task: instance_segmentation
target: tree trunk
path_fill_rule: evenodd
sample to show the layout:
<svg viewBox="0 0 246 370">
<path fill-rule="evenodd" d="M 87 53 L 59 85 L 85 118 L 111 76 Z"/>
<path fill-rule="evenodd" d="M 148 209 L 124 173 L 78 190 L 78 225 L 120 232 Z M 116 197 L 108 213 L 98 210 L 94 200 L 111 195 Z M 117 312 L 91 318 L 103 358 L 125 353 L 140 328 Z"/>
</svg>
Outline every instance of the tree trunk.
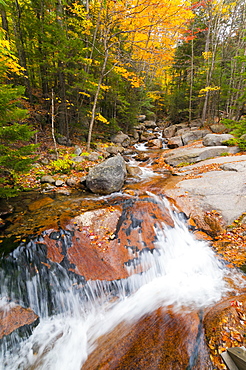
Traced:
<svg viewBox="0 0 246 370">
<path fill-rule="evenodd" d="M 94 99 L 93 105 L 91 118 L 89 128 L 87 142 L 87 151 L 89 151 L 90 150 L 91 138 L 94 124 L 96 112 L 96 109 L 99 95 L 104 76 L 105 76 L 105 72 L 108 59 L 109 55 L 109 51 L 110 50 L 106 49 L 104 60 L 100 75 L 97 87 L 96 93 Z"/>
</svg>

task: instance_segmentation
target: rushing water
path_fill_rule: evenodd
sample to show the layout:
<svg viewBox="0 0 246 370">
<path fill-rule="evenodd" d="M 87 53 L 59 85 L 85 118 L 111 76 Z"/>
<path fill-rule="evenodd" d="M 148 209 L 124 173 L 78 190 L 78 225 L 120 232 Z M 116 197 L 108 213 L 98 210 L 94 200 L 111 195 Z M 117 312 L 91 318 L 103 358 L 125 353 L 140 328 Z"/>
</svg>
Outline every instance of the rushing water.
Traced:
<svg viewBox="0 0 246 370">
<path fill-rule="evenodd" d="M 202 308 L 216 302 L 230 290 L 227 282 L 230 272 L 216 257 L 206 241 L 196 241 L 178 214 L 169 210 L 175 223 L 173 228 L 161 224 L 153 230 L 156 236 L 156 249 L 152 253 L 147 251 L 141 255 L 140 262 L 143 266 L 144 274 L 133 274 L 132 267 L 127 267 L 129 277 L 123 280 L 110 282 L 96 281 L 84 281 L 84 279 L 66 271 L 64 267 L 56 263 L 51 263 L 49 270 L 45 264 L 45 259 L 40 237 L 27 243 L 23 243 L 5 259 L 0 273 L 1 281 L 1 308 L 7 310 L 11 301 L 33 309 L 40 316 L 40 322 L 30 335 L 20 338 L 17 333 L 12 333 L 7 339 L 3 340 L 0 361 L 0 369 L 15 370 L 20 369 L 65 370 L 79 370 L 95 347 L 97 339 L 104 334 L 109 332 L 122 321 L 134 322 L 147 313 L 151 312 L 159 307 L 172 305 L 178 309 L 184 309 Z M 152 194 L 148 194 L 163 207 L 169 207 L 167 200 Z M 67 243 L 69 243 L 69 233 L 67 233 Z"/>
</svg>

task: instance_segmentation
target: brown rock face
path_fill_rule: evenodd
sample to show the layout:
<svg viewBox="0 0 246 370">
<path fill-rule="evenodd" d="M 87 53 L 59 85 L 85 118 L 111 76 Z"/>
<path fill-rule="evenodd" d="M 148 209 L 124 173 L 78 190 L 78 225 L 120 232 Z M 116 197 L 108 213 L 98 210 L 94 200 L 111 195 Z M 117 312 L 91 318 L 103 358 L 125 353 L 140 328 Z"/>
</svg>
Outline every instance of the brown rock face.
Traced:
<svg viewBox="0 0 246 370">
<path fill-rule="evenodd" d="M 31 309 L 27 309 L 20 306 L 13 306 L 15 307 L 10 307 L 6 310 L 1 309 L 0 312 L 0 338 L 1 340 L 4 336 L 8 335 L 17 329 L 26 325 L 29 325 L 35 322 L 38 318 L 38 317 Z"/>
<path fill-rule="evenodd" d="M 145 196 L 138 200 L 132 199 L 126 200 L 122 205 L 105 207 L 95 210 L 85 212 L 74 218 L 66 225 L 65 230 L 69 230 L 71 237 L 69 246 L 64 245 L 66 238 L 60 231 L 52 230 L 44 237 L 44 243 L 47 248 L 47 256 L 50 261 L 61 263 L 65 257 L 70 265 L 70 270 L 85 277 L 85 279 L 114 280 L 128 277 L 126 266 L 132 266 L 132 272 L 140 272 L 137 261 L 140 256 L 142 250 L 150 250 L 155 248 L 155 234 L 154 227 L 162 222 L 173 227 L 173 222 L 167 210 L 161 205 L 154 202 L 152 198 Z"/>
<path fill-rule="evenodd" d="M 202 370 L 208 370 L 212 369 L 206 348 L 203 341 L 203 333 L 199 331 L 199 324 L 200 320 L 197 313 L 188 313 L 184 314 L 172 312 L 172 309 L 160 309 L 154 312 L 145 316 L 136 323 L 132 324 L 127 323 L 123 323 L 119 325 L 110 333 L 100 338 L 98 342 L 98 346 L 89 356 L 85 364 L 83 365 L 82 370 L 105 369 L 116 370 L 130 369 L 153 370 L 161 369 L 166 370 L 177 370 L 186 369 L 190 367 Z M 203 359 L 197 356 L 198 351 L 203 354 Z M 199 339 L 201 339 L 198 347 L 195 346 Z"/>
</svg>

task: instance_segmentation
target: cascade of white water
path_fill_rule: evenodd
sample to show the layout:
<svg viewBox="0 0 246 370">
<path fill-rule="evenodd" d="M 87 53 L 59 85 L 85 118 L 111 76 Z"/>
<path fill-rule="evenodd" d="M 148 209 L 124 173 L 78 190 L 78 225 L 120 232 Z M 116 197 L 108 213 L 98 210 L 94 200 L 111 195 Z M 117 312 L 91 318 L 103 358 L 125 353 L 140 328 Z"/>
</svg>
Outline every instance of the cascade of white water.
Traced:
<svg viewBox="0 0 246 370">
<path fill-rule="evenodd" d="M 54 370 L 80 370 L 88 355 L 95 347 L 96 340 L 102 335 L 110 331 L 118 324 L 123 321 L 133 321 L 161 306 L 172 305 L 184 309 L 205 307 L 217 301 L 230 290 L 225 280 L 230 273 L 226 268 L 217 258 L 207 243 L 203 241 L 196 241 L 178 215 L 172 213 L 175 226 L 171 228 L 161 224 L 154 231 L 156 235 L 156 248 L 153 252 L 147 251 L 139 256 L 139 261 L 144 267 L 144 273 L 134 275 L 131 267 L 127 267 L 129 274 L 129 278 L 119 281 L 109 282 L 76 280 L 74 276 L 68 274 L 63 267 L 54 263 L 50 269 L 41 270 L 40 266 L 26 272 L 20 271 L 21 267 L 16 267 L 21 279 L 15 281 L 21 285 L 21 293 L 17 294 L 10 277 L 6 278 L 2 271 L 2 305 L 6 305 L 6 297 L 26 303 L 40 316 L 40 323 L 33 331 L 32 335 L 23 340 L 12 335 L 13 348 L 4 340 L 0 357 L 0 369 L 11 370 L 23 369 Z M 12 258 L 15 263 L 25 251 L 24 245 L 13 253 Z M 31 254 L 31 246 L 38 253 L 34 242 L 28 249 L 28 258 L 34 263 L 35 259 Z M 169 206 L 165 199 L 149 194 L 165 207 Z M 237 275 L 238 282 L 241 276 Z M 27 295 L 21 298 L 20 294 Z M 48 279 L 49 285 L 45 284 Z"/>
</svg>

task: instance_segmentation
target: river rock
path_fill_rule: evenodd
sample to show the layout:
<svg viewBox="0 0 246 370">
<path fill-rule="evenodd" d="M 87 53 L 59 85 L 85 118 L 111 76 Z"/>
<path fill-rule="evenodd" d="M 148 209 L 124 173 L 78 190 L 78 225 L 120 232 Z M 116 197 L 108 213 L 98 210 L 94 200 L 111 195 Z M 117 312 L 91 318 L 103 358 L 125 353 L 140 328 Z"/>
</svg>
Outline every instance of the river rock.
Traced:
<svg viewBox="0 0 246 370">
<path fill-rule="evenodd" d="M 213 368 L 211 363 L 206 345 L 202 339 L 203 331 L 199 332 L 200 320 L 197 313 L 176 313 L 171 309 L 161 308 L 140 318 L 136 322 L 128 320 L 120 323 L 110 332 L 100 337 L 94 351 L 89 355 L 87 360 L 83 366 L 83 370 L 87 370 L 103 368 L 112 369 L 171 370 L 196 369 L 210 370 Z M 202 358 L 198 354 L 203 353 Z"/>
<path fill-rule="evenodd" d="M 121 146 L 123 145 L 117 144 L 119 145 L 112 145 L 106 148 L 106 152 L 113 155 L 117 155 L 119 152 L 120 154 L 123 153 L 125 149 Z"/>
<path fill-rule="evenodd" d="M 228 129 L 222 124 L 221 124 L 217 123 L 219 124 L 214 124 L 210 126 L 211 131 L 216 134 L 218 134 L 225 133 Z"/>
<path fill-rule="evenodd" d="M 221 169 L 225 171 L 229 171 L 242 172 L 246 172 L 246 163 L 244 160 L 243 162 L 239 162 L 225 163 L 220 166 Z"/>
<path fill-rule="evenodd" d="M 79 180 L 75 177 L 70 177 L 72 178 L 68 178 L 66 181 L 66 184 L 71 187 L 76 186 L 76 185 L 78 181 Z"/>
<path fill-rule="evenodd" d="M 209 130 L 193 130 L 195 131 L 190 131 L 182 135 L 182 140 L 184 144 L 185 145 L 193 141 L 198 140 L 202 138 L 209 133 Z"/>
<path fill-rule="evenodd" d="M 180 147 L 184 145 L 182 139 L 182 137 L 180 136 L 175 136 L 173 137 L 169 139 L 168 138 L 167 146 L 168 148 L 172 149 Z"/>
<path fill-rule="evenodd" d="M 219 156 L 225 152 L 234 154 L 238 152 L 238 148 L 234 147 L 219 146 L 215 146 L 213 147 L 206 147 L 184 148 L 180 148 L 176 149 L 172 152 L 166 152 L 165 155 L 165 162 L 170 165 L 175 166 L 176 166 L 183 163 L 193 163 L 197 162 L 213 157 Z"/>
<path fill-rule="evenodd" d="M 42 184 L 45 183 L 51 184 L 55 184 L 55 180 L 52 176 L 48 175 L 44 175 L 46 176 L 42 176 L 40 180 L 40 181 Z"/>
<path fill-rule="evenodd" d="M 246 155 L 230 157 L 221 157 L 212 159 L 183 168 L 182 170 L 198 168 L 204 164 L 209 166 L 214 163 L 218 163 L 223 164 L 223 161 L 228 164 L 232 161 L 231 165 L 235 166 L 240 171 L 223 170 L 225 171 L 215 171 L 200 173 L 198 178 L 176 179 L 176 185 L 168 188 L 166 191 L 166 195 L 175 199 L 179 207 L 188 215 L 193 215 L 193 218 L 201 218 L 204 211 L 211 210 L 216 210 L 220 212 L 223 220 L 226 225 L 231 224 L 234 220 L 239 218 L 245 211 L 246 207 L 246 177 L 245 173 L 246 163 Z M 185 171 L 186 174 L 193 173 L 189 171 Z"/>
<path fill-rule="evenodd" d="M 233 135 L 229 134 L 207 134 L 203 139 L 203 145 L 206 146 L 220 146 L 224 144 L 222 143 L 233 138 Z"/>
<path fill-rule="evenodd" d="M 113 192 L 119 191 L 122 187 L 124 183 L 126 175 L 126 167 L 124 159 L 120 154 L 116 156 L 108 159 L 92 168 L 90 168 L 89 173 L 86 179 L 86 184 L 87 188 L 91 190 L 93 193 L 104 194 L 109 194 Z"/>
<path fill-rule="evenodd" d="M 174 136 L 177 130 L 177 126 L 176 125 L 172 125 L 168 127 L 163 130 L 163 136 L 166 138 L 170 138 Z"/>
<path fill-rule="evenodd" d="M 192 128 L 194 127 L 198 128 L 201 128 L 203 125 L 202 119 L 194 119 L 193 121 L 192 119 L 189 126 Z"/>
<path fill-rule="evenodd" d="M 146 119 L 146 115 L 139 115 L 137 118 L 138 122 L 143 123 Z"/>
<path fill-rule="evenodd" d="M 161 149 L 163 145 L 163 144 L 161 139 L 155 138 L 157 139 L 149 140 L 147 144 L 149 148 L 150 147 L 152 148 Z"/>
<path fill-rule="evenodd" d="M 3 306 L 1 306 L 0 313 L 0 340 L 5 336 L 7 336 L 16 330 L 22 328 L 24 332 L 28 326 L 37 325 L 39 319 L 37 315 L 29 308 L 25 308 L 20 306 L 13 303 L 10 303 Z"/>
<path fill-rule="evenodd" d="M 59 180 L 59 179 L 55 181 L 55 185 L 56 187 L 60 187 L 64 185 L 65 184 L 63 180 Z"/>
<path fill-rule="evenodd" d="M 143 161 L 144 162 L 148 160 L 149 159 L 149 155 L 146 153 L 142 152 L 138 154 L 135 158 L 135 160 L 139 161 Z"/>
<path fill-rule="evenodd" d="M 142 172 L 141 168 L 137 166 L 133 166 L 127 165 L 126 168 L 129 175 L 134 177 L 138 176 L 142 174 Z"/>
<path fill-rule="evenodd" d="M 148 129 L 153 129 L 157 127 L 156 122 L 151 120 L 147 121 L 144 121 L 144 126 Z"/>
<path fill-rule="evenodd" d="M 120 131 L 118 132 L 110 138 L 113 143 L 123 145 L 121 146 L 126 147 L 130 145 L 130 137 L 122 132 L 123 131 Z"/>
</svg>

